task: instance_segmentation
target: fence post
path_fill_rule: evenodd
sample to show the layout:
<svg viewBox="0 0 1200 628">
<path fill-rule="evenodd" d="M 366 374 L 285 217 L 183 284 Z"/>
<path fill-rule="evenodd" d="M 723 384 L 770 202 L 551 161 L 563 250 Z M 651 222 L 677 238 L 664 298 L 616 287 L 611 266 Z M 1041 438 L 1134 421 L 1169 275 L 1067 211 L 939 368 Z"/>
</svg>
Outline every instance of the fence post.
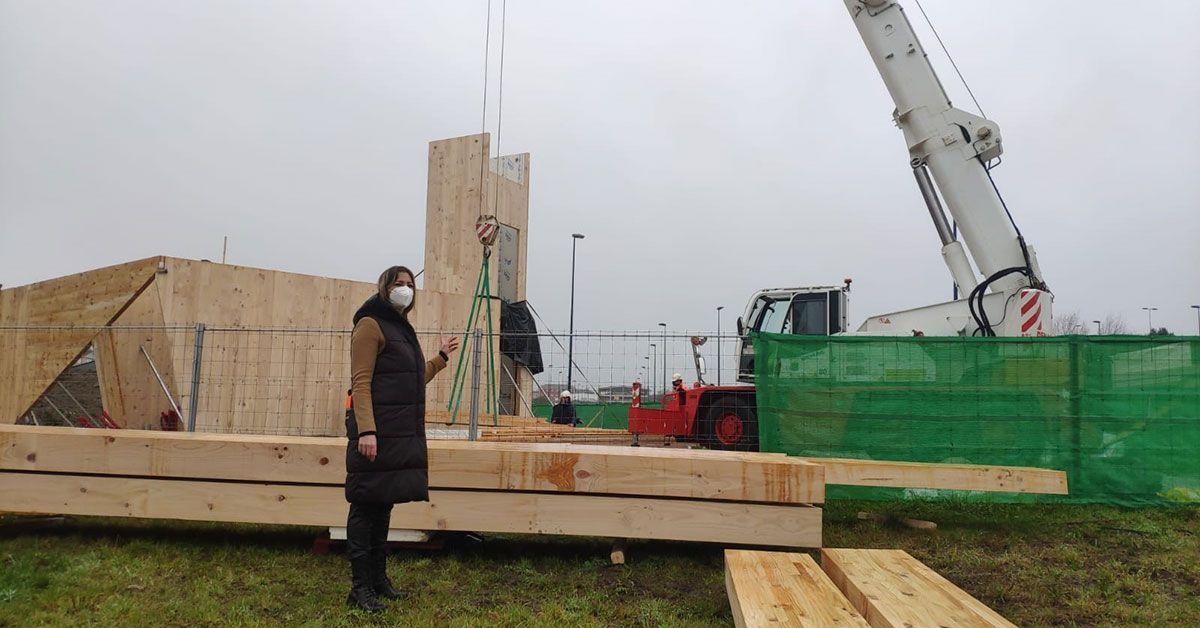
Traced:
<svg viewBox="0 0 1200 628">
<path fill-rule="evenodd" d="M 196 427 L 199 387 L 200 383 L 205 326 L 203 323 L 197 323 L 195 329 L 194 350 L 189 404 L 188 427 L 188 432 L 195 432 Z"/>
<path fill-rule="evenodd" d="M 473 361 L 471 385 L 470 412 L 469 416 L 468 439 L 472 441 L 478 441 L 479 407 L 480 366 L 482 335 L 481 330 L 477 327 L 473 333 Z"/>
<path fill-rule="evenodd" d="M 1068 353 L 1069 376 L 1068 381 L 1069 389 L 1069 396 L 1068 400 L 1071 426 L 1071 440 L 1073 450 L 1071 456 L 1071 468 L 1068 474 L 1068 481 L 1070 486 L 1077 486 L 1082 483 L 1081 477 L 1082 471 L 1082 402 L 1084 379 L 1081 375 L 1083 364 L 1080 353 L 1083 340 L 1078 336 L 1072 335 L 1067 337 L 1069 354 Z"/>
</svg>

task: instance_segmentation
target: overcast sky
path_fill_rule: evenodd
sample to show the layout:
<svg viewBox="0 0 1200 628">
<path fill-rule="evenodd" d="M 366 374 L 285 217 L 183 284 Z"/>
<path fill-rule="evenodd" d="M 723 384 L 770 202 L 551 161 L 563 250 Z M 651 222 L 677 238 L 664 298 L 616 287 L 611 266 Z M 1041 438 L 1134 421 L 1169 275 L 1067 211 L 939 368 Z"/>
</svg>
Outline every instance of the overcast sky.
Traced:
<svg viewBox="0 0 1200 628">
<path fill-rule="evenodd" d="M 12 286 L 157 254 L 219 260 L 222 236 L 230 235 L 230 263 L 369 281 L 387 264 L 423 264 L 427 142 L 480 131 L 486 2 L 130 0 L 0 0 L 0 283 Z M 501 149 L 532 154 L 528 297 L 555 328 L 566 327 L 572 231 L 587 234 L 579 249 L 576 328 L 589 329 L 713 328 L 716 305 L 725 305 L 727 325 L 759 287 L 837 283 L 853 276 L 852 326 L 869 315 L 948 300 L 951 286 L 936 235 L 912 179 L 902 136 L 891 122 L 892 104 L 841 1 L 731 2 L 578 2 L 515 0 L 508 2 Z M 1077 309 L 1085 321 L 1121 313 L 1136 331 L 1146 330 L 1145 306 L 1156 306 L 1154 324 L 1195 334 L 1200 293 L 1200 73 L 1200 3 L 1171 1 L 1065 3 L 1040 0 L 925 0 L 924 4 L 988 114 L 1003 130 L 1006 158 L 994 175 L 1026 238 L 1036 248 L 1059 314 Z M 908 11 L 957 107 L 973 108 L 912 1 Z"/>
</svg>

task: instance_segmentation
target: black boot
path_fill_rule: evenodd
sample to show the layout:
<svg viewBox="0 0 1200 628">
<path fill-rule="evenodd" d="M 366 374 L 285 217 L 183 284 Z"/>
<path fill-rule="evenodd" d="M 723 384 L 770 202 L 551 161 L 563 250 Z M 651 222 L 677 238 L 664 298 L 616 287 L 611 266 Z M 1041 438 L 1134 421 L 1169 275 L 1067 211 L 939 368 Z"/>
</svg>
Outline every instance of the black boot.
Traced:
<svg viewBox="0 0 1200 628">
<path fill-rule="evenodd" d="M 347 605 L 372 613 L 382 612 L 385 608 L 378 600 L 372 586 L 371 557 L 351 559 L 352 577 L 352 589 L 347 598 Z"/>
<path fill-rule="evenodd" d="M 387 574 L 386 568 L 387 562 L 387 556 L 386 549 L 379 549 L 377 550 L 373 548 L 373 552 L 370 558 L 371 562 L 371 571 L 373 590 L 376 596 L 381 599 L 390 600 L 400 599 L 405 596 L 401 591 L 394 588 Z"/>
</svg>

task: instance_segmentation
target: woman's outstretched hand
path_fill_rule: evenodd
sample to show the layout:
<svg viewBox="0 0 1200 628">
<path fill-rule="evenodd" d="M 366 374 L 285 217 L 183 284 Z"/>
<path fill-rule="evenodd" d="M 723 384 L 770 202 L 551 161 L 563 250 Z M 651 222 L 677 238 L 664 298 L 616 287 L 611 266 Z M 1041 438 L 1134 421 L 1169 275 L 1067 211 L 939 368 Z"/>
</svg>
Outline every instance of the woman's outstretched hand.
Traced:
<svg viewBox="0 0 1200 628">
<path fill-rule="evenodd" d="M 459 348 L 459 340 L 457 336 L 443 336 L 441 342 L 440 351 L 448 356 L 450 355 Z"/>
</svg>

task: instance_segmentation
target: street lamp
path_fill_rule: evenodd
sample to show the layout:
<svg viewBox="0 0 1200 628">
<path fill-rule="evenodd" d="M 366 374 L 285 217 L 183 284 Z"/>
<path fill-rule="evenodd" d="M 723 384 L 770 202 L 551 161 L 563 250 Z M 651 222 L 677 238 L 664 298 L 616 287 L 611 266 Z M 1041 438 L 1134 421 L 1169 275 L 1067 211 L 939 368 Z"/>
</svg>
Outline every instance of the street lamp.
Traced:
<svg viewBox="0 0 1200 628">
<path fill-rule="evenodd" d="M 1147 311 L 1148 317 L 1148 323 L 1150 328 L 1150 332 L 1153 332 L 1154 329 L 1152 323 L 1152 312 L 1157 310 L 1157 307 L 1143 307 L 1140 309 Z"/>
<path fill-rule="evenodd" d="M 1192 306 L 1189 306 L 1197 311 L 1198 327 L 1198 334 L 1200 334 L 1200 305 L 1190 305 Z"/>
<path fill-rule="evenodd" d="M 663 343 L 662 345 L 664 349 L 663 353 L 664 357 L 663 364 L 663 377 L 662 388 L 664 395 L 667 390 L 667 350 L 666 352 L 667 344 L 667 323 L 661 322 L 657 324 L 663 328 Z"/>
<path fill-rule="evenodd" d="M 569 340 L 567 374 L 567 389 L 571 390 L 572 376 L 574 367 L 573 358 L 573 342 L 574 320 L 575 292 L 575 273 L 576 245 L 578 241 L 584 238 L 584 234 L 575 233 L 571 235 L 573 239 L 572 246 L 571 287 L 570 322 L 569 325 Z"/>
<path fill-rule="evenodd" d="M 1098 320 L 1091 321 L 1097 325 L 1097 335 L 1099 335 L 1102 333 L 1101 330 L 1101 322 L 1102 321 Z"/>
<path fill-rule="evenodd" d="M 650 396 L 653 397 L 654 393 L 654 379 L 656 379 L 657 373 L 657 345 L 651 342 L 650 347 L 652 356 L 651 361 L 652 362 L 648 380 L 650 391 Z"/>
<path fill-rule="evenodd" d="M 724 308 L 724 306 L 717 306 L 716 310 L 717 314 L 717 328 L 716 332 L 717 356 L 716 366 L 717 372 L 717 382 L 718 386 L 721 385 L 721 338 L 720 334 L 721 324 L 721 312 Z"/>
</svg>

